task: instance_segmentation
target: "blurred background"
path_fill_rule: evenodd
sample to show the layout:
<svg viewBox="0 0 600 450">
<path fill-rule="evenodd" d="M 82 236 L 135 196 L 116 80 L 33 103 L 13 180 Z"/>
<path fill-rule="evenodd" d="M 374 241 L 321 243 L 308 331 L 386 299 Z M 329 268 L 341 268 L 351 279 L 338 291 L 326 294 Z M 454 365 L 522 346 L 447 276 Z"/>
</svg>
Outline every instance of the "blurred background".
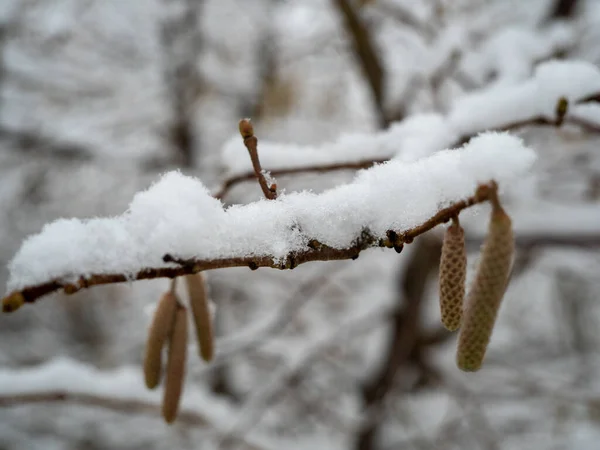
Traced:
<svg viewBox="0 0 600 450">
<path fill-rule="evenodd" d="M 529 127 L 515 131 L 539 154 L 534 198 L 548 215 L 522 218 L 506 204 L 519 228 L 515 268 L 483 369 L 475 374 L 460 373 L 454 361 L 456 335 L 444 331 L 439 323 L 437 276 L 441 229 L 424 235 L 402 253 L 372 250 L 351 261 L 306 264 L 293 271 L 231 269 L 208 272 L 212 300 L 216 304 L 217 359 L 207 366 L 191 350 L 181 416 L 173 426 L 165 425 L 160 415 L 160 392 L 145 393 L 141 368 L 145 336 L 154 304 L 168 285 L 166 279 L 92 288 L 70 297 L 57 294 L 0 319 L 0 450 L 209 449 L 512 449 L 600 449 L 600 134 L 578 128 Z M 6 266 L 24 238 L 56 218 L 120 215 L 138 190 L 145 189 L 165 171 L 180 168 L 216 190 L 226 177 L 221 149 L 237 132 L 238 119 L 251 116 L 259 139 L 306 145 L 328 142 L 347 131 L 376 132 L 419 112 L 445 113 L 459 97 L 491 85 L 517 83 L 531 76 L 537 64 L 552 59 L 579 59 L 600 66 L 600 0 L 0 0 L 0 211 L 0 286 L 7 282 Z M 278 177 L 279 188 L 321 190 L 352 180 L 354 171 Z M 223 199 L 226 204 L 247 203 L 262 197 L 257 182 L 236 184 Z M 467 229 L 471 268 L 475 263 L 482 236 Z"/>
</svg>

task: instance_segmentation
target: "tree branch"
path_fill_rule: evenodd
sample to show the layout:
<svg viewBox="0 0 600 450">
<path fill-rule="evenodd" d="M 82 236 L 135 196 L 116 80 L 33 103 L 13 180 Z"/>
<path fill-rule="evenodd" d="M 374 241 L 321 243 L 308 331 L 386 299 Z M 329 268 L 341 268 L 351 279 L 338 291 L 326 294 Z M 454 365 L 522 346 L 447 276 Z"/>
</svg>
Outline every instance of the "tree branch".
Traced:
<svg viewBox="0 0 600 450">
<path fill-rule="evenodd" d="M 287 168 L 269 171 L 273 177 L 308 173 L 324 173 L 347 170 L 355 170 L 364 169 L 380 163 L 386 162 L 388 159 L 366 159 L 358 161 L 345 163 L 337 163 L 318 165 L 310 165 L 292 168 Z M 234 186 L 243 182 L 254 180 L 256 176 L 255 172 L 247 172 L 227 179 L 223 183 L 218 192 L 214 194 L 215 198 L 220 199 L 224 198 Z"/>
<path fill-rule="evenodd" d="M 378 122 L 381 128 L 386 127 L 389 123 L 384 110 L 384 71 L 383 66 L 368 28 L 363 24 L 355 10 L 348 0 L 334 0 L 335 5 L 343 19 L 345 28 L 352 38 L 352 44 L 353 50 L 368 82 L 375 104 L 378 117 Z"/>
<path fill-rule="evenodd" d="M 600 133 L 600 124 L 595 123 L 583 118 L 572 116 L 562 116 L 558 115 L 553 120 L 542 116 L 520 121 L 512 122 L 493 128 L 493 130 L 500 131 L 512 131 L 530 126 L 546 126 L 559 128 L 564 124 L 569 124 L 581 127 L 584 130 L 593 133 Z M 273 177 L 309 173 L 326 173 L 336 171 L 365 169 L 386 162 L 389 158 L 384 159 L 366 159 L 342 163 L 337 163 L 318 165 L 310 165 L 278 169 L 274 169 L 270 171 Z M 256 173 L 252 171 L 233 176 L 225 180 L 215 195 L 216 198 L 222 199 L 238 184 L 255 179 Z M 492 129 L 487 129 L 462 136 L 455 142 L 450 145 L 449 148 L 456 148 L 461 146 L 468 142 L 479 133 L 485 131 L 491 131 Z M 600 101 L 600 93 L 591 95 L 576 103 L 578 104 Z"/>
<path fill-rule="evenodd" d="M 276 184 L 274 183 L 269 183 L 266 178 L 266 174 L 263 170 L 260 163 L 257 146 L 258 140 L 254 133 L 253 127 L 249 119 L 242 119 L 239 123 L 239 130 L 249 154 L 253 167 L 255 175 L 264 194 L 267 199 L 272 200 L 277 199 Z"/>
<path fill-rule="evenodd" d="M 367 233 L 350 248 L 338 249 L 324 245 L 315 240 L 310 240 L 306 250 L 288 255 L 284 262 L 278 262 L 269 256 L 236 257 L 210 260 L 183 260 L 168 254 L 163 257 L 164 262 L 178 264 L 178 267 L 143 268 L 132 277 L 125 274 L 92 274 L 86 277 L 80 276 L 77 282 L 72 282 L 56 279 L 9 293 L 2 300 L 3 312 L 12 312 L 25 303 L 33 303 L 39 298 L 56 291 L 63 289 L 65 293 L 72 294 L 82 289 L 98 285 L 157 278 L 172 278 L 208 270 L 233 267 L 248 267 L 253 270 L 263 267 L 269 267 L 283 270 L 292 269 L 306 262 L 356 259 L 363 250 L 376 247 L 393 248 L 400 252 L 403 245 L 411 243 L 414 238 L 449 220 L 453 216 L 458 215 L 461 211 L 474 205 L 488 201 L 496 186 L 493 184 L 480 186 L 475 195 L 442 209 L 420 225 L 406 230 L 389 230 L 387 238 L 377 240 Z"/>
<path fill-rule="evenodd" d="M 17 406 L 25 404 L 46 403 L 67 403 L 90 407 L 99 408 L 126 414 L 143 414 L 160 417 L 160 405 L 147 401 L 134 399 L 114 398 L 85 393 L 76 393 L 63 390 L 57 390 L 48 392 L 6 395 L 0 395 L 0 407 L 6 407 Z M 211 423 L 202 415 L 196 412 L 182 410 L 178 416 L 177 421 L 181 424 L 191 426 L 206 426 L 211 427 Z M 237 441 L 243 444 L 249 450 L 260 450 L 262 449 L 238 437 Z M 223 430 L 216 430 L 219 435 L 223 434 Z"/>
</svg>

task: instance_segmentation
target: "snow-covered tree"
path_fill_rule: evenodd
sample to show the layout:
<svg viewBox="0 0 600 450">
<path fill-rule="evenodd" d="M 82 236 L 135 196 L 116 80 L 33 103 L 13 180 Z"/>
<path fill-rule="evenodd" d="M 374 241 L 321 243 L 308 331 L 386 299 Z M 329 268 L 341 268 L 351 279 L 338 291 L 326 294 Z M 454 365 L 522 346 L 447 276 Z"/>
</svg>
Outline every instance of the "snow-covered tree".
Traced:
<svg viewBox="0 0 600 450">
<path fill-rule="evenodd" d="M 0 447 L 7 448 L 308 448 L 373 450 L 399 448 L 594 448 L 599 438 L 598 323 L 600 216 L 600 53 L 598 49 L 600 5 L 594 1 L 418 0 L 333 1 L 145 0 L 141 2 L 52 0 L 10 0 L 0 6 L 0 250 L 6 292 L 1 319 Z M 166 381 L 155 364 L 169 330 L 172 355 L 165 351 Z M 464 306 L 444 303 L 457 297 Z"/>
</svg>

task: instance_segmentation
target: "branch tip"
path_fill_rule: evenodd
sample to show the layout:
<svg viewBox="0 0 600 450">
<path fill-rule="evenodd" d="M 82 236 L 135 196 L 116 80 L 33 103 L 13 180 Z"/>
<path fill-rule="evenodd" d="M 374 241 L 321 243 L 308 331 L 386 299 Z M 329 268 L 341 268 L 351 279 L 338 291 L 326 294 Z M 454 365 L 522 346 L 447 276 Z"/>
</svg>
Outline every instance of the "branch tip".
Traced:
<svg viewBox="0 0 600 450">
<path fill-rule="evenodd" d="M 250 119 L 248 118 L 244 118 L 246 119 L 241 119 L 239 123 L 239 131 L 241 135 L 244 140 L 254 136 L 254 133 L 253 126 Z"/>
<path fill-rule="evenodd" d="M 15 291 L 10 294 L 2 299 L 2 311 L 5 313 L 9 313 L 13 312 L 17 310 L 24 305 L 25 301 L 24 297 L 21 292 Z"/>
</svg>

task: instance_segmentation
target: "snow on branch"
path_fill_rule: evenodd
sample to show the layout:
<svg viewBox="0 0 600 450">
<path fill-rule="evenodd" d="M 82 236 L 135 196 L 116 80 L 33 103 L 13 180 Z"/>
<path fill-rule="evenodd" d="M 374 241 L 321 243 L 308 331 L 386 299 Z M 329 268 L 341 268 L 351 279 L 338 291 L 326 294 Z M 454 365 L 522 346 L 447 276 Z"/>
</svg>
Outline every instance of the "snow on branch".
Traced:
<svg viewBox="0 0 600 450">
<path fill-rule="evenodd" d="M 125 414 L 146 414 L 158 418 L 160 414 L 160 394 L 149 391 L 139 382 L 139 367 L 126 366 L 110 371 L 102 371 L 68 358 L 57 358 L 44 364 L 31 368 L 9 369 L 4 368 L 0 370 L 0 406 L 5 407 L 30 403 L 47 403 L 56 402 L 104 409 Z M 188 390 L 182 401 L 182 411 L 178 419 L 180 424 L 206 427 L 220 436 L 226 436 L 230 418 L 233 412 L 229 406 L 203 390 L 197 388 Z M 258 450 L 267 448 L 246 438 L 237 440 L 247 449 Z"/>
<path fill-rule="evenodd" d="M 276 176 L 307 172 L 324 172 L 336 170 L 366 168 L 393 158 L 405 161 L 413 161 L 445 148 L 452 148 L 462 145 L 480 132 L 492 130 L 509 131 L 528 126 L 560 126 L 564 124 L 572 124 L 592 132 L 600 133 L 600 114 L 596 103 L 600 101 L 600 70 L 590 63 L 575 61 L 550 61 L 539 65 L 531 79 L 516 84 L 489 87 L 459 98 L 446 116 L 438 114 L 418 114 L 393 124 L 386 130 L 376 133 L 344 133 L 336 141 L 318 146 L 305 146 L 261 141 L 261 162 Z M 222 151 L 222 161 L 226 171 L 226 180 L 215 197 L 222 199 L 235 184 L 254 179 L 254 172 L 248 160 L 239 157 L 242 151 L 239 139 L 235 138 L 226 143 Z"/>
<path fill-rule="evenodd" d="M 398 251 L 417 236 L 448 220 L 470 206 L 489 200 L 489 190 L 477 188 L 492 181 L 501 185 L 521 177 L 533 164 L 536 155 L 517 138 L 505 133 L 484 133 L 457 150 L 445 150 L 410 163 L 393 160 L 357 174 L 353 182 L 316 194 L 307 191 L 280 195 L 275 199 L 224 208 L 223 204 L 212 196 L 199 180 L 174 171 L 166 174 L 147 190 L 135 195 L 127 211 L 118 217 L 88 219 L 61 219 L 45 226 L 42 232 L 27 239 L 9 264 L 8 294 L 3 300 L 3 310 L 8 311 L 61 288 L 68 294 L 95 285 L 161 277 L 174 277 L 211 269 L 240 266 L 291 269 L 306 262 L 357 258 L 362 250 L 373 247 L 394 248 Z"/>
</svg>

